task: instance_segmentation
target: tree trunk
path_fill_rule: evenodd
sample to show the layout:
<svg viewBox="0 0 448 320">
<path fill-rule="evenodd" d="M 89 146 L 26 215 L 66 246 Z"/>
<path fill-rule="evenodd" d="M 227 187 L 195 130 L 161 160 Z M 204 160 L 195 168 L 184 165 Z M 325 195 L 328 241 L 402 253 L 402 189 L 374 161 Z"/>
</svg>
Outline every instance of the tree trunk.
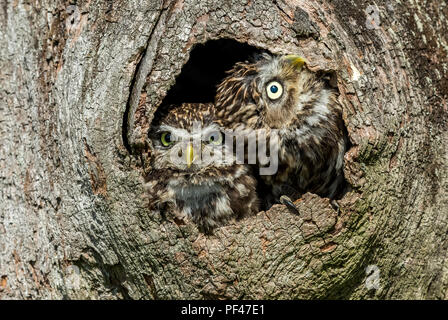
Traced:
<svg viewBox="0 0 448 320">
<path fill-rule="evenodd" d="M 2 0 L 0 14 L 0 299 L 67 298 L 98 299 L 246 298 L 250 299 L 387 298 L 448 299 L 448 105 L 448 7 L 444 1 L 416 0 L 407 2 L 350 0 L 207 1 L 191 0 L 44 1 Z M 337 212 L 328 200 L 308 193 L 296 203 L 300 211 L 299 218 L 280 205 L 217 230 L 211 237 L 199 233 L 193 224 L 178 225 L 149 210 L 142 182 L 147 159 L 144 138 L 153 114 L 175 82 L 195 45 L 223 37 L 276 53 L 297 53 L 307 58 L 312 69 L 334 72 L 351 144 L 345 158 L 345 177 L 354 189 L 339 200 Z"/>
</svg>

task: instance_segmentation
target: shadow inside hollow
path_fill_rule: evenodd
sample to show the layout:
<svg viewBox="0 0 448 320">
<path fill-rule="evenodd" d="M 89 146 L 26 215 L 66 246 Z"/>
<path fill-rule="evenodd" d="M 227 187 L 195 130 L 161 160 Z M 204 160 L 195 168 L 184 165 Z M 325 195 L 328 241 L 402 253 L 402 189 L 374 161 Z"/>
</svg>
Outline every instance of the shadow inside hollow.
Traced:
<svg viewBox="0 0 448 320">
<path fill-rule="evenodd" d="M 204 44 L 197 44 L 191 52 L 189 60 L 184 66 L 174 85 L 169 91 L 161 104 L 163 105 L 186 103 L 204 103 L 213 102 L 216 94 L 216 86 L 223 80 L 226 75 L 226 71 L 230 70 L 235 63 L 249 60 L 257 54 L 261 53 L 262 50 L 244 43 L 229 39 L 210 40 Z"/>
</svg>

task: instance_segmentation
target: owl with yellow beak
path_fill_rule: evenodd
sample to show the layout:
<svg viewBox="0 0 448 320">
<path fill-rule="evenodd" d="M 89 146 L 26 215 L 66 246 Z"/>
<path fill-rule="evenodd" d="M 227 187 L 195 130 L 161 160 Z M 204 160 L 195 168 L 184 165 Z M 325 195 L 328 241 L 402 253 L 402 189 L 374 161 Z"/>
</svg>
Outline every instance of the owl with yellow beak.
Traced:
<svg viewBox="0 0 448 320">
<path fill-rule="evenodd" d="M 218 121 L 222 126 L 237 129 L 267 129 L 270 133 L 276 132 L 279 138 L 278 149 L 270 152 L 277 152 L 279 161 L 278 170 L 275 174 L 260 177 L 266 190 L 264 192 L 267 206 L 280 202 L 291 205 L 291 199 L 296 199 L 306 192 L 310 192 L 332 199 L 340 197 L 346 188 L 343 172 L 344 156 L 348 142 L 337 92 L 330 84 L 328 74 L 310 71 L 307 67 L 306 59 L 296 55 L 278 56 L 264 53 L 251 62 L 239 62 L 229 71 L 227 76 L 218 87 L 215 103 Z"/>
<path fill-rule="evenodd" d="M 226 142 L 224 131 L 215 121 L 215 109 L 212 103 L 186 103 L 179 105 L 173 105 L 159 108 L 154 117 L 148 136 L 151 149 L 150 162 L 151 169 L 146 178 L 146 187 L 150 196 L 152 204 L 159 210 L 170 210 L 178 221 L 193 221 L 198 225 L 200 232 L 211 233 L 215 228 L 223 225 L 232 219 L 237 219 L 249 214 L 258 212 L 258 199 L 256 193 L 256 181 L 252 175 L 250 167 L 243 164 L 237 164 L 235 156 L 232 152 L 232 141 Z"/>
</svg>

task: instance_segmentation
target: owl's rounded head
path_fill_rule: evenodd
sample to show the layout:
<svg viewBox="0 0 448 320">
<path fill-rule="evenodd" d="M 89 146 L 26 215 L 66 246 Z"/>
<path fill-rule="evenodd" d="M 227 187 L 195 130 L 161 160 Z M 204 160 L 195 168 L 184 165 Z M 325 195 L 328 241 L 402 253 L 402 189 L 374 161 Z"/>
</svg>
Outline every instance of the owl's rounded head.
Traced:
<svg viewBox="0 0 448 320">
<path fill-rule="evenodd" d="M 212 176 L 219 176 L 223 168 L 229 167 L 233 162 L 233 158 L 230 152 L 226 152 L 227 148 L 224 134 L 221 129 L 215 121 L 215 110 L 213 104 L 191 103 L 185 103 L 180 105 L 171 105 L 156 114 L 150 130 L 148 134 L 152 146 L 151 159 L 151 167 L 156 170 L 166 170 L 178 176 L 187 177 L 194 179 L 199 179 Z"/>
<path fill-rule="evenodd" d="M 215 103 L 218 111 L 218 117 L 223 120 L 224 125 L 234 127 L 240 122 L 252 128 L 268 127 L 273 128 L 289 128 L 292 122 L 312 116 L 317 109 L 310 110 L 321 98 L 326 99 L 324 92 L 326 84 L 319 76 L 307 69 L 305 59 L 295 55 L 274 56 L 267 54 L 262 54 L 253 62 L 237 63 L 218 87 Z"/>
</svg>

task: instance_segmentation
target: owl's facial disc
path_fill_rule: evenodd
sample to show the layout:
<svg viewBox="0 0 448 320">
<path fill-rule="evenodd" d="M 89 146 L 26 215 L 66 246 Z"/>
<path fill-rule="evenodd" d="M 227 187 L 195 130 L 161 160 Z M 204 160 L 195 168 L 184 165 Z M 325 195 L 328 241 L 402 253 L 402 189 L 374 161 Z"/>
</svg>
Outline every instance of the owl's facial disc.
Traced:
<svg viewBox="0 0 448 320">
<path fill-rule="evenodd" d="M 180 173 L 191 174 L 199 173 L 204 174 L 206 170 L 211 170 L 228 165 L 228 159 L 223 158 L 226 156 L 225 151 L 227 147 L 224 143 L 224 135 L 217 125 L 213 124 L 203 128 L 188 128 L 186 129 L 173 127 L 166 125 L 161 125 L 158 129 L 155 135 L 151 136 L 154 148 L 153 157 L 154 155 L 153 166 L 156 169 L 173 169 Z"/>
<path fill-rule="evenodd" d="M 303 80 L 306 76 L 304 72 L 305 68 L 306 60 L 300 56 L 294 55 L 287 55 L 285 56 L 274 56 L 268 59 L 260 60 L 256 66 L 258 72 L 256 84 L 256 90 L 258 99 L 256 102 L 257 109 L 259 113 L 259 117 L 256 124 L 259 126 L 264 126 L 272 128 L 281 128 L 288 127 L 291 121 L 296 118 L 297 111 L 296 104 L 303 90 Z"/>
</svg>

